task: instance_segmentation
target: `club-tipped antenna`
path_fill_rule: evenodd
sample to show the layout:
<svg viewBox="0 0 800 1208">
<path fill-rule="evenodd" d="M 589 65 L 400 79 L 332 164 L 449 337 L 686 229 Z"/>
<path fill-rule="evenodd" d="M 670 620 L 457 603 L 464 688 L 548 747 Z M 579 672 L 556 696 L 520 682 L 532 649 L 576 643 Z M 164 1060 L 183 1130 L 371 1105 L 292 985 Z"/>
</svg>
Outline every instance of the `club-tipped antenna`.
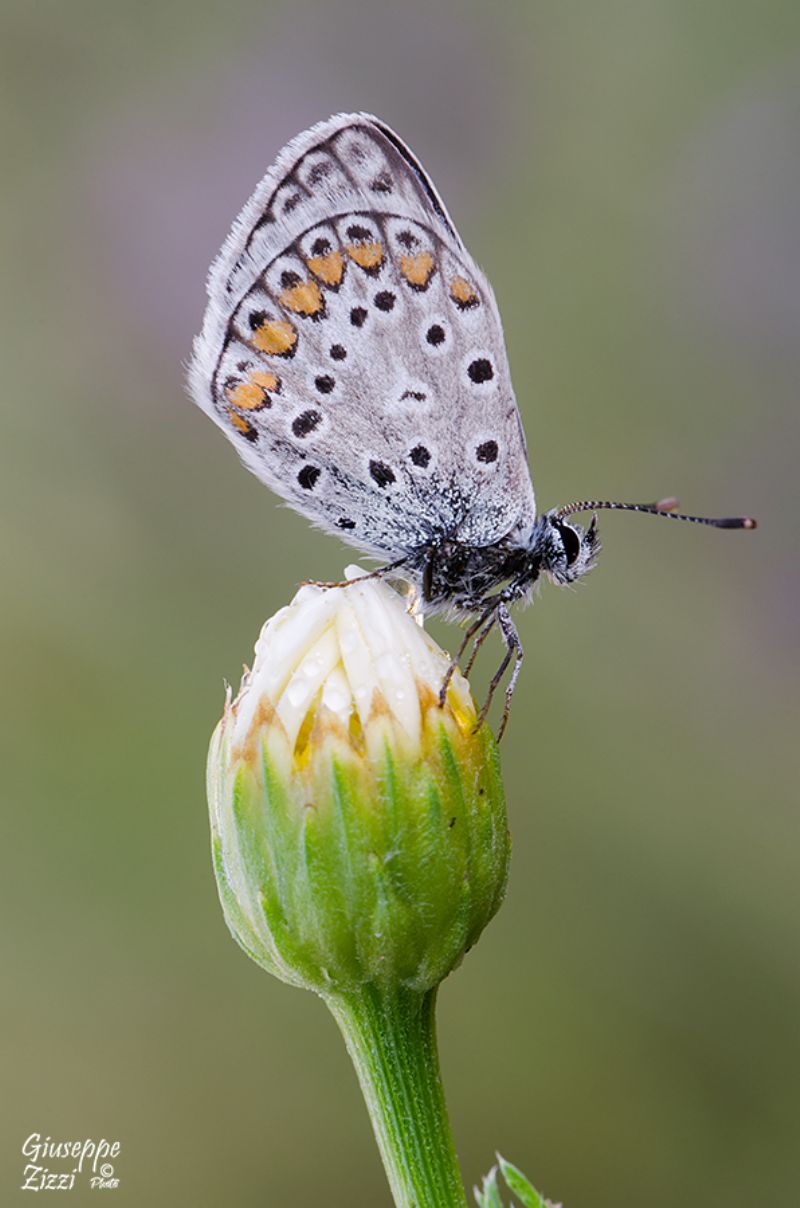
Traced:
<svg viewBox="0 0 800 1208">
<path fill-rule="evenodd" d="M 684 514 L 677 511 L 679 501 L 672 496 L 656 502 L 641 504 L 591 500 L 576 501 L 556 510 L 552 515 L 554 521 L 561 521 L 574 514 L 586 511 L 611 510 L 623 510 L 668 517 L 674 519 L 725 529 L 755 529 L 757 525 L 756 519 L 749 517 L 735 517 L 713 518 Z"/>
</svg>

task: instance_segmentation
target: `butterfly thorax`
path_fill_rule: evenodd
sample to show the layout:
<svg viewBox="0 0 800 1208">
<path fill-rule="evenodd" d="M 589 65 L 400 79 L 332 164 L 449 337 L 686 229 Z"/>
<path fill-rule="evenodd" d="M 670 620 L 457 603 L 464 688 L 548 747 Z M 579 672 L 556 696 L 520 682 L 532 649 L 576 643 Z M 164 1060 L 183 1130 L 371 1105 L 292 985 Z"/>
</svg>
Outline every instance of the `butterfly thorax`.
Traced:
<svg viewBox="0 0 800 1208">
<path fill-rule="evenodd" d="M 559 585 L 569 584 L 593 567 L 600 546 L 595 521 L 585 534 L 578 525 L 570 525 L 556 519 L 553 512 L 537 518 L 527 537 L 515 531 L 487 546 L 476 546 L 448 539 L 412 552 L 405 567 L 419 583 L 425 603 L 430 611 L 449 610 L 470 614 L 481 611 L 493 600 L 509 603 L 528 598 L 542 573 Z"/>
</svg>

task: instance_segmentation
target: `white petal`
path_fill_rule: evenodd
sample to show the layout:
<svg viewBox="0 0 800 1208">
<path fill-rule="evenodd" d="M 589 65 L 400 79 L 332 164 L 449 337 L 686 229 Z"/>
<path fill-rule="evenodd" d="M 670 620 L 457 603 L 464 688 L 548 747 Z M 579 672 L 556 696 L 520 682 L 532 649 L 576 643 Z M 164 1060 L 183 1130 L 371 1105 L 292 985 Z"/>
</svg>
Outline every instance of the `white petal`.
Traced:
<svg viewBox="0 0 800 1208">
<path fill-rule="evenodd" d="M 245 739 L 264 700 L 276 711 L 292 748 L 307 715 L 322 703 L 347 726 L 355 710 L 363 728 L 367 725 L 378 691 L 392 715 L 413 742 L 419 741 L 422 722 L 420 685 L 437 695 L 451 659 L 420 626 L 420 618 L 410 613 L 407 600 L 380 579 L 368 578 L 360 567 L 348 566 L 345 572 L 349 585 L 326 589 L 307 584 L 301 588 L 292 602 L 265 624 L 259 637 L 252 671 L 243 680 L 239 696 L 234 703 L 234 742 Z M 462 707 L 469 704 L 469 687 L 458 672 L 451 686 Z"/>
</svg>

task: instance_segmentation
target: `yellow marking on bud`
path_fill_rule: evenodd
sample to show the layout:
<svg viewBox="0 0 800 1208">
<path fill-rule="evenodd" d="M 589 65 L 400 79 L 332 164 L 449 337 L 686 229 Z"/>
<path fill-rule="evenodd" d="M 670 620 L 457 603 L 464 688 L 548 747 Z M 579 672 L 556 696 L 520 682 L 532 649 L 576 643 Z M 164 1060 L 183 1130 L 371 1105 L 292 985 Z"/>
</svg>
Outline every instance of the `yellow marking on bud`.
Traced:
<svg viewBox="0 0 800 1208">
<path fill-rule="evenodd" d="M 270 401 L 269 396 L 269 391 L 275 391 L 279 388 L 280 382 L 276 375 L 268 372 L 254 372 L 247 381 L 240 383 L 228 393 L 229 403 L 241 410 L 258 410 L 268 405 Z"/>
<path fill-rule="evenodd" d="M 438 694 L 434 693 L 429 685 L 424 681 L 415 676 L 415 681 L 420 703 L 420 707 L 423 714 L 427 713 L 431 708 L 438 707 Z"/>
<path fill-rule="evenodd" d="M 292 772 L 296 775 L 304 772 L 316 758 L 337 763 L 352 749 L 352 741 L 348 730 L 336 713 L 321 703 L 321 692 L 304 718 L 299 729 L 292 754 Z"/>
<path fill-rule="evenodd" d="M 318 698 L 314 706 L 310 708 L 304 717 L 298 732 L 293 753 L 293 762 L 295 771 L 299 771 L 310 762 L 310 742 L 317 718 L 317 713 L 320 703 Z"/>
<path fill-rule="evenodd" d="M 364 731 L 358 711 L 354 708 L 350 715 L 348 728 L 350 744 L 355 753 L 362 756 L 366 750 L 366 745 Z"/>
<path fill-rule="evenodd" d="M 454 720 L 462 734 L 475 734 L 477 718 L 475 710 L 462 702 L 457 695 L 452 693 L 448 689 L 447 701 Z M 438 701 L 436 706 L 438 710 Z"/>
<path fill-rule="evenodd" d="M 394 716 L 388 705 L 385 695 L 380 688 L 375 688 L 372 695 L 369 713 L 367 719 L 367 728 L 377 720 L 382 719 L 386 719 L 390 722 L 394 722 Z"/>
<path fill-rule="evenodd" d="M 293 349 L 297 339 L 297 332 L 291 323 L 285 320 L 270 320 L 258 328 L 251 338 L 254 345 L 260 350 L 268 354 L 277 355 L 285 355 Z"/>
<path fill-rule="evenodd" d="M 312 279 L 291 286 L 284 290 L 279 299 L 282 305 L 293 312 L 308 316 L 319 313 L 324 307 L 324 301 L 318 285 Z"/>
<path fill-rule="evenodd" d="M 433 256 L 428 250 L 415 255 L 404 254 L 399 257 L 399 264 L 401 273 L 412 286 L 423 287 L 427 284 L 436 264 Z"/>
<path fill-rule="evenodd" d="M 311 272 L 327 285 L 332 286 L 341 284 L 344 273 L 344 257 L 338 249 L 323 256 L 312 257 L 307 262 L 307 266 Z"/>
<path fill-rule="evenodd" d="M 349 244 L 346 249 L 351 259 L 362 268 L 371 269 L 379 267 L 383 259 L 383 247 L 379 241 L 371 241 Z"/>
<path fill-rule="evenodd" d="M 474 304 L 479 300 L 477 293 L 471 284 L 467 280 L 460 276 L 455 276 L 450 283 L 450 296 L 456 303 L 462 306 L 469 306 Z"/>
<path fill-rule="evenodd" d="M 423 720 L 423 728 L 432 727 L 435 731 L 441 725 L 446 723 L 448 716 L 452 717 L 462 735 L 472 735 L 475 731 L 477 716 L 475 705 L 465 681 L 462 688 L 451 680 L 447 693 L 445 709 L 440 708 L 438 693 L 433 691 L 428 684 L 417 678 L 416 683 Z"/>
<path fill-rule="evenodd" d="M 238 745 L 232 746 L 230 754 L 231 767 L 241 763 L 251 766 L 251 770 L 260 772 L 263 767 L 262 741 L 267 730 L 272 729 L 279 732 L 285 740 L 285 729 L 270 701 L 263 696 L 259 701 L 248 732 Z M 232 705 L 232 712 L 235 721 L 239 701 L 239 697 Z"/>
</svg>

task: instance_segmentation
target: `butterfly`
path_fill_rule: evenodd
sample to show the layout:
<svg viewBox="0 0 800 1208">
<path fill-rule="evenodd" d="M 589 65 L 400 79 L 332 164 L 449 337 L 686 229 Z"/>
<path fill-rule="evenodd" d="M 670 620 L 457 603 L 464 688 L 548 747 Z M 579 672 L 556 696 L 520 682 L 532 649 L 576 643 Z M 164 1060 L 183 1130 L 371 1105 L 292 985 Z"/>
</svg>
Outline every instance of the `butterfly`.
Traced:
<svg viewBox="0 0 800 1208">
<path fill-rule="evenodd" d="M 679 516 L 674 499 L 644 505 L 585 500 L 538 514 L 527 461 L 526 442 L 512 388 L 500 317 L 490 284 L 471 258 L 430 179 L 411 151 L 389 127 L 370 114 L 338 114 L 300 134 L 284 148 L 243 209 L 209 272 L 207 312 L 190 361 L 189 384 L 193 398 L 235 444 L 245 465 L 298 512 L 385 564 L 372 574 L 396 573 L 416 587 L 428 611 L 447 611 L 470 621 L 441 690 L 443 704 L 451 674 L 473 642 L 467 675 L 484 640 L 497 625 L 506 649 L 480 714 L 481 723 L 511 663 L 499 736 L 505 728 L 524 653 L 509 606 L 528 597 L 542 574 L 558 585 L 571 584 L 593 566 L 600 548 L 596 512 L 603 507 L 648 512 L 729 528 L 754 528 L 753 519 Z M 568 519 L 582 510 L 595 512 L 586 530 Z"/>
</svg>

